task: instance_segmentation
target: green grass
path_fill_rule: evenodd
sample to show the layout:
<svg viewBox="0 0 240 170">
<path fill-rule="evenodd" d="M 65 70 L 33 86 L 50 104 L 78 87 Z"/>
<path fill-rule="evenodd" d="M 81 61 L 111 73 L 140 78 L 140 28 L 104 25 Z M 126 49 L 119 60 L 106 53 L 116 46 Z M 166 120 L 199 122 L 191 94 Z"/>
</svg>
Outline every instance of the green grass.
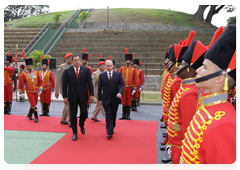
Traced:
<svg viewBox="0 0 240 170">
<path fill-rule="evenodd" d="M 140 104 L 141 102 L 152 103 L 162 103 L 162 100 L 161 93 L 148 93 L 143 91 L 143 95 L 142 96 L 142 92 L 140 98 Z"/>
<path fill-rule="evenodd" d="M 19 19 L 7 22 L 7 24 L 13 24 L 12 28 L 20 28 L 33 26 L 30 28 L 42 28 L 46 23 L 51 21 L 53 17 L 53 13 L 48 13 L 46 14 L 40 14 L 35 16 Z M 60 13 L 64 14 L 60 18 L 60 22 L 63 22 L 67 20 L 75 11 L 76 10 L 73 10 L 69 11 L 61 11 Z"/>
<path fill-rule="evenodd" d="M 162 20 L 163 24 L 175 23 L 176 25 L 187 26 L 195 26 L 192 22 L 195 18 L 195 16 L 193 15 L 182 12 L 175 11 L 162 9 L 143 9 L 125 8 L 118 8 L 114 9 L 111 9 L 111 12 L 125 13 L 127 15 L 138 15 L 138 18 L 145 17 L 150 17 L 154 19 L 157 19 Z M 140 18 L 139 20 L 141 20 Z"/>
</svg>

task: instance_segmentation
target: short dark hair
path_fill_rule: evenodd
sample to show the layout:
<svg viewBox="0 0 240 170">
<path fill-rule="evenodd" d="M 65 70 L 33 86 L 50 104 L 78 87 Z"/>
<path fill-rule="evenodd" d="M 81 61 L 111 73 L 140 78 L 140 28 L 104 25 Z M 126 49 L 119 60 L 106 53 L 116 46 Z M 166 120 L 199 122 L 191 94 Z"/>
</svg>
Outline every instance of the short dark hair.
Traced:
<svg viewBox="0 0 240 170">
<path fill-rule="evenodd" d="M 78 54 L 74 54 L 72 57 L 72 61 L 74 57 L 79 57 L 80 58 Z"/>
</svg>

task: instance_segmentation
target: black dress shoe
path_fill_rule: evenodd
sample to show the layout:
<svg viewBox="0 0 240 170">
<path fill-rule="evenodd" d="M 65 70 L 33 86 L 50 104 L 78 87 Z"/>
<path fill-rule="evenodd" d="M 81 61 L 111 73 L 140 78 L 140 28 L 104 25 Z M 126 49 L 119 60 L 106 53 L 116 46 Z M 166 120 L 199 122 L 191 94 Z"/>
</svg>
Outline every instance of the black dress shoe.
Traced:
<svg viewBox="0 0 240 170">
<path fill-rule="evenodd" d="M 161 141 L 161 145 L 166 145 L 166 143 L 162 142 Z"/>
<path fill-rule="evenodd" d="M 165 151 L 166 145 L 162 146 L 161 145 L 160 150 Z"/>
<path fill-rule="evenodd" d="M 91 118 L 91 120 L 93 120 L 97 122 L 100 122 L 100 120 Z"/>
<path fill-rule="evenodd" d="M 173 169 L 171 167 L 172 161 L 171 161 L 167 163 L 162 165 L 163 168 L 166 169 Z"/>
<path fill-rule="evenodd" d="M 81 127 L 81 133 L 84 134 L 85 134 L 85 130 L 84 127 Z"/>
<path fill-rule="evenodd" d="M 166 137 L 166 133 L 162 132 L 164 133 L 162 133 L 163 137 Z"/>
<path fill-rule="evenodd" d="M 162 128 L 166 128 L 166 126 L 167 125 L 163 124 L 159 127 Z"/>
<path fill-rule="evenodd" d="M 168 159 L 162 159 L 160 160 L 164 163 L 168 163 L 172 160 L 170 159 L 166 158 Z"/>
<path fill-rule="evenodd" d="M 112 134 L 108 134 L 107 137 L 109 141 L 112 137 Z"/>
<path fill-rule="evenodd" d="M 67 122 L 59 122 L 62 124 L 69 125 L 69 123 Z"/>
<path fill-rule="evenodd" d="M 77 140 L 77 134 L 73 134 L 72 140 L 75 141 Z"/>
</svg>

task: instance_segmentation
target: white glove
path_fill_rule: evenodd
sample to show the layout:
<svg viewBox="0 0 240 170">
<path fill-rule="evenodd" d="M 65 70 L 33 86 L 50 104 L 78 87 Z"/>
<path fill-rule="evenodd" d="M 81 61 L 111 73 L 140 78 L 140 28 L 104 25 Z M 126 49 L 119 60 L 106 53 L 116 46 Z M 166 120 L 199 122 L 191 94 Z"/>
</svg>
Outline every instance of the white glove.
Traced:
<svg viewBox="0 0 240 170">
<path fill-rule="evenodd" d="M 136 91 L 137 90 L 133 90 L 132 93 L 133 96 L 134 94 Z"/>
<path fill-rule="evenodd" d="M 139 91 L 140 92 L 142 90 L 143 86 L 140 86 Z"/>
<path fill-rule="evenodd" d="M 42 92 L 42 90 L 41 88 L 38 92 L 39 97 L 40 96 Z"/>
</svg>

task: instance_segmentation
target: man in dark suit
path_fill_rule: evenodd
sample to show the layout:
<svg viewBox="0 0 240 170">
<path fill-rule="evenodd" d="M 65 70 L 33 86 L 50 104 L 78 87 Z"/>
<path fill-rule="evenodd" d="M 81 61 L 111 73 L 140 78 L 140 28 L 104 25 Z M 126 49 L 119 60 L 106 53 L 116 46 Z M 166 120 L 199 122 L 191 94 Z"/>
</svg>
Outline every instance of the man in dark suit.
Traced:
<svg viewBox="0 0 240 170">
<path fill-rule="evenodd" d="M 99 104 L 103 105 L 104 109 L 106 113 L 106 129 L 108 134 L 107 139 L 111 139 L 114 132 L 113 129 L 115 128 L 116 124 L 116 114 L 118 109 L 118 105 L 121 104 L 121 99 L 123 92 L 124 88 L 124 84 L 122 76 L 120 72 L 114 71 L 113 70 L 113 64 L 111 60 L 107 60 L 105 64 L 106 64 L 106 69 L 108 70 L 104 72 L 99 75 L 98 94 L 98 100 Z"/>
<path fill-rule="evenodd" d="M 87 85 L 89 89 L 90 98 L 90 102 L 92 103 L 94 98 L 93 95 L 93 88 L 91 75 L 90 70 L 86 67 L 80 65 L 81 61 L 81 60 L 78 55 L 77 56 L 76 54 L 72 56 L 72 64 L 74 64 L 64 71 L 63 80 L 62 84 L 63 92 L 64 104 L 68 104 L 69 101 L 70 111 L 70 117 L 71 125 L 73 132 L 73 136 L 72 140 L 75 141 L 77 140 L 77 118 L 76 118 L 78 106 L 79 104 L 80 110 L 80 116 L 79 125 L 81 129 L 81 133 L 85 135 L 84 123 L 86 119 L 87 115 L 87 110 L 88 92 Z"/>
</svg>

